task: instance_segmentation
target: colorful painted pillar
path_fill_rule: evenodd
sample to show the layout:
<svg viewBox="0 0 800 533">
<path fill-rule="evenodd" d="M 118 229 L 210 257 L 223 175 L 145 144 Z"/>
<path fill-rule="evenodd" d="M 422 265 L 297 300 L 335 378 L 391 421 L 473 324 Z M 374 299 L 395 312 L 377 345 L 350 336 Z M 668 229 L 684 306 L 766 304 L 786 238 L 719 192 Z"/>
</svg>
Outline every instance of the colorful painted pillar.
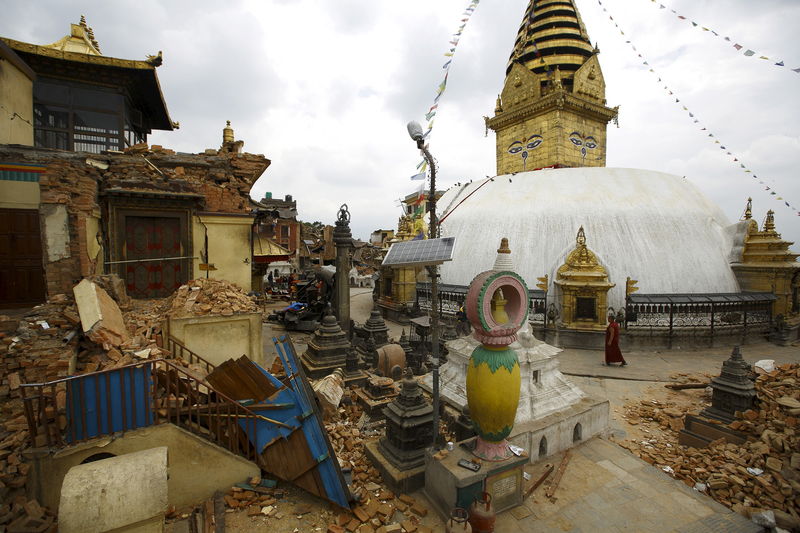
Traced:
<svg viewBox="0 0 800 533">
<path fill-rule="evenodd" d="M 507 239 L 503 237 L 493 269 L 478 274 L 470 284 L 466 300 L 467 316 L 474 329 L 474 337 L 482 344 L 473 350 L 467 370 L 466 387 L 468 405 L 478 437 L 473 453 L 480 458 L 489 461 L 501 461 L 512 456 L 506 439 L 512 430 L 520 395 L 520 366 L 516 352 L 508 346 L 517 339 L 517 332 L 527 320 L 528 310 L 528 289 L 523 279 L 514 270 Z"/>
</svg>

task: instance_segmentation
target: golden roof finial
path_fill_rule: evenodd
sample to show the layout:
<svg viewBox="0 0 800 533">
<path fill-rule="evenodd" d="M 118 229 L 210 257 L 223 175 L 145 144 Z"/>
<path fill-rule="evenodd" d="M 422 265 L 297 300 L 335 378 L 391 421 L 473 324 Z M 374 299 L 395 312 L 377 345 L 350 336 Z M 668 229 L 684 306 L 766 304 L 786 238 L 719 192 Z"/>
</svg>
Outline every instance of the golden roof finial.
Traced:
<svg viewBox="0 0 800 533">
<path fill-rule="evenodd" d="M 85 28 L 87 28 L 87 24 L 86 20 L 85 15 L 81 15 L 80 18 L 80 25 L 84 27 Z"/>
<path fill-rule="evenodd" d="M 510 254 L 511 252 L 510 248 L 509 247 L 509 243 L 508 238 L 502 238 L 501 240 L 500 247 L 497 251 L 497 253 L 506 254 Z"/>
<path fill-rule="evenodd" d="M 226 126 L 223 130 L 223 144 L 228 143 L 232 143 L 235 141 L 234 136 L 234 132 L 231 126 L 230 120 L 228 120 Z"/>
<path fill-rule="evenodd" d="M 87 29 L 87 34 L 90 41 L 97 51 L 100 52 L 100 49 L 99 44 L 95 37 L 93 30 L 93 28 L 89 27 Z"/>
<path fill-rule="evenodd" d="M 768 232 L 775 232 L 774 216 L 774 212 L 772 210 L 768 210 L 764 224 L 763 231 Z"/>
<path fill-rule="evenodd" d="M 746 207 L 744 214 L 744 220 L 750 220 L 752 217 L 752 198 L 748 196 Z"/>
</svg>

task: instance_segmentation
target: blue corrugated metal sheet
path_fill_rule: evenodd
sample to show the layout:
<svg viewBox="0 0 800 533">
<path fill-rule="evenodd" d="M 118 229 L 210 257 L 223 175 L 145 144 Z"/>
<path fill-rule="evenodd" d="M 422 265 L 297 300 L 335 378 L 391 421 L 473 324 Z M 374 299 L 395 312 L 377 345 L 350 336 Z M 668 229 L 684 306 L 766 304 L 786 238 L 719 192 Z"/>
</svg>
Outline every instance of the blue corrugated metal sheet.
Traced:
<svg viewBox="0 0 800 533">
<path fill-rule="evenodd" d="M 285 427 L 262 420 L 256 422 L 255 436 L 251 432 L 252 422 L 240 421 L 240 425 L 261 453 L 277 439 L 286 439 L 295 431 L 302 431 L 312 456 L 317 463 L 316 468 L 323 483 L 326 494 L 319 494 L 342 507 L 349 508 L 349 490 L 344 480 L 336 457 L 329 443 L 319 412 L 315 410 L 313 393 L 299 367 L 296 356 L 290 343 L 284 335 L 280 340 L 273 338 L 276 349 L 285 369 L 289 386 L 285 387 L 282 382 L 260 367 L 261 372 L 280 390 L 262 403 L 282 406 L 275 409 L 259 409 L 253 406 L 249 407 L 255 412 L 282 423 Z"/>
<path fill-rule="evenodd" d="M 153 424 L 150 389 L 152 385 L 151 378 L 151 364 L 136 368 L 126 368 L 106 373 L 102 375 L 93 374 L 67 381 L 67 427 L 65 431 L 67 442 L 81 441 L 98 436 L 145 427 Z"/>
</svg>

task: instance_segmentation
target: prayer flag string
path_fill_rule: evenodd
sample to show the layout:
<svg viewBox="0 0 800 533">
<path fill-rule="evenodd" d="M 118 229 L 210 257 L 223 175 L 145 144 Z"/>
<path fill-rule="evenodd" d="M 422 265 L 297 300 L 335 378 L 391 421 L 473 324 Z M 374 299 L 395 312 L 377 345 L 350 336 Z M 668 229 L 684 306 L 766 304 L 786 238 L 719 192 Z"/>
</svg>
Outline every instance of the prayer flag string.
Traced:
<svg viewBox="0 0 800 533">
<path fill-rule="evenodd" d="M 764 182 L 764 178 L 760 178 L 740 160 L 741 159 L 729 150 L 697 117 L 696 113 L 692 112 L 676 95 L 663 80 L 661 76 L 648 62 L 641 53 L 627 36 L 603 4 L 602 0 L 597 0 L 604 13 L 608 15 L 609 19 L 614 25 L 621 35 L 626 38 L 625 43 L 630 45 L 648 71 L 656 77 L 659 84 L 663 84 L 663 88 L 670 97 L 674 98 L 674 102 L 679 105 L 692 121 L 701 131 L 706 132 L 708 138 L 713 139 L 713 143 L 729 157 L 731 158 L 732 162 L 737 163 L 739 168 L 743 173 L 748 174 L 768 191 L 770 196 L 792 210 L 798 216 L 800 216 L 800 211 L 775 190 Z"/>
<path fill-rule="evenodd" d="M 785 64 L 784 60 L 778 60 L 761 54 L 734 41 L 730 37 L 725 36 L 709 27 L 703 26 L 674 10 L 655 0 L 650 0 L 650 3 L 657 4 L 660 10 L 668 10 L 679 19 L 691 24 L 692 27 L 711 34 L 716 38 L 720 38 L 729 43 L 732 43 L 732 47 L 738 52 L 747 57 L 755 57 L 759 59 L 772 62 L 774 66 L 785 68 Z M 789 69 L 796 73 L 800 74 L 800 67 Z"/>
<path fill-rule="evenodd" d="M 461 23 L 449 42 L 450 48 L 443 54 L 447 59 L 443 65 L 444 75 L 442 82 L 437 87 L 433 103 L 424 116 L 427 124 L 423 137 L 427 139 L 432 131 L 440 100 L 446 89 L 449 72 L 456 49 L 467 23 L 481 0 L 471 0 L 462 15 Z M 427 163 L 424 159 L 416 166 L 417 172 L 411 179 L 418 179 L 419 173 L 425 173 L 427 170 Z"/>
</svg>

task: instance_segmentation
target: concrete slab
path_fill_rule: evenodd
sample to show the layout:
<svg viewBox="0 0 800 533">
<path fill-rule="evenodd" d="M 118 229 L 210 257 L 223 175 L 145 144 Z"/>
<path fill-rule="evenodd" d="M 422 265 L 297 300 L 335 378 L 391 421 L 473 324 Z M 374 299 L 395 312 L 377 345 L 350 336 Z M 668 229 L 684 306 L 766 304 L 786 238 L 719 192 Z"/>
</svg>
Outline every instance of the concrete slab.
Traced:
<svg viewBox="0 0 800 533">
<path fill-rule="evenodd" d="M 130 337 L 124 322 L 120 308 L 107 292 L 91 281 L 84 279 L 73 288 L 76 304 L 81 320 L 83 331 L 90 339 L 99 344 L 108 344 L 114 346 L 118 346 L 128 341 Z"/>
<path fill-rule="evenodd" d="M 145 533 L 155 533 L 163 531 L 164 518 L 168 504 L 168 494 L 167 447 L 159 447 L 79 465 L 71 468 L 65 477 L 62 487 L 59 508 L 59 530 L 63 533 L 98 533 L 108 531 L 127 531 Z"/>
</svg>

